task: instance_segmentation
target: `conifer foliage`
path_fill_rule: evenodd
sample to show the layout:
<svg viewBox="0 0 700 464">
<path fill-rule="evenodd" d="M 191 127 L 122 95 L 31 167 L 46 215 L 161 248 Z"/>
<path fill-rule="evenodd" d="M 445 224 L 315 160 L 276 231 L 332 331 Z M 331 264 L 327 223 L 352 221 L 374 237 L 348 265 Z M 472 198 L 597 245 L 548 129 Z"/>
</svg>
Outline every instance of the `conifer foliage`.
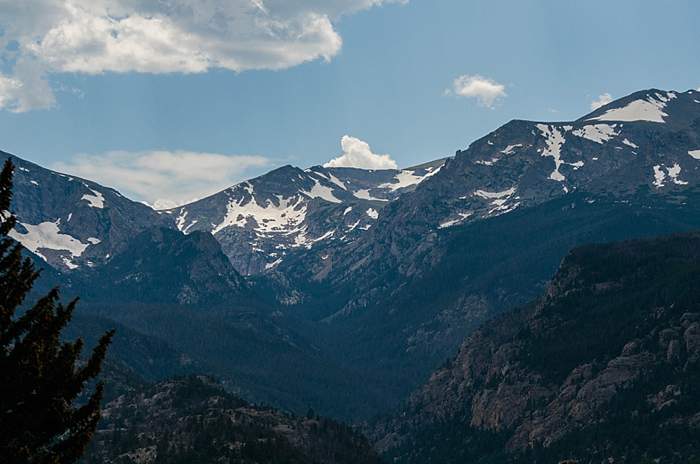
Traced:
<svg viewBox="0 0 700 464">
<path fill-rule="evenodd" d="M 5 464 L 62 464 L 76 462 L 82 454 L 94 431 L 100 416 L 100 402 L 102 394 L 102 384 L 98 383 L 83 405 L 76 406 L 75 401 L 86 387 L 86 383 L 97 376 L 112 336 L 112 331 L 105 333 L 87 360 L 81 360 L 82 340 L 68 342 L 61 340 L 61 332 L 70 320 L 76 304 L 76 299 L 66 305 L 60 304 L 58 290 L 54 289 L 33 304 L 25 304 L 25 300 L 39 274 L 30 260 L 22 256 L 21 246 L 7 236 L 16 224 L 15 217 L 9 212 L 12 192 L 13 163 L 8 159 L 0 175 L 0 212 L 2 219 L 0 226 L 0 460 Z"/>
</svg>

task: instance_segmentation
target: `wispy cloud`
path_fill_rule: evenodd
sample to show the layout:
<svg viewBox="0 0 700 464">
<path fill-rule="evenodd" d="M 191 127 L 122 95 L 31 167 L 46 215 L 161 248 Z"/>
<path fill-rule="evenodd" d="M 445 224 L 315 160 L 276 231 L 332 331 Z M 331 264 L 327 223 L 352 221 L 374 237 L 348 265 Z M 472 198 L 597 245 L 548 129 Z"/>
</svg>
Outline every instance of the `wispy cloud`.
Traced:
<svg viewBox="0 0 700 464">
<path fill-rule="evenodd" d="M 107 72 L 168 73 L 199 73 L 218 68 L 237 72 L 256 69 L 284 69 L 317 59 L 330 60 L 341 50 L 343 40 L 334 25 L 341 16 L 388 3 L 405 3 L 407 0 L 299 0 L 292 2 L 265 0 L 174 0 L 170 1 L 130 0 L 23 0 L 19 1 L 0 1 L 0 59 L 9 64 L 12 69 L 0 77 L 0 107 L 18 112 L 54 106 L 54 98 L 47 76 L 58 73 L 100 74 Z M 31 73 L 26 68 L 29 64 L 34 68 Z"/>
<path fill-rule="evenodd" d="M 599 108 L 608 104 L 613 101 L 613 98 L 610 93 L 604 93 L 600 95 L 590 103 L 590 106 L 591 110 L 595 110 Z"/>
<path fill-rule="evenodd" d="M 0 109 L 5 109 L 18 113 L 39 109 L 48 109 L 54 107 L 56 101 L 42 65 L 35 60 L 22 58 L 15 63 L 13 76 L 7 76 L 0 73 Z"/>
<path fill-rule="evenodd" d="M 445 95 L 453 95 L 459 97 L 471 98 L 476 99 L 480 105 L 492 109 L 497 101 L 507 96 L 504 85 L 499 83 L 492 79 L 478 75 L 463 75 L 455 78 L 451 87 L 445 91 Z"/>
<path fill-rule="evenodd" d="M 369 169 L 397 169 L 397 163 L 387 154 L 377 154 L 373 153 L 368 143 L 357 138 L 346 135 L 341 138 L 341 146 L 344 153 L 323 165 L 326 167 L 351 167 Z"/>
<path fill-rule="evenodd" d="M 264 167 L 269 164 L 269 160 L 263 156 L 249 155 L 231 155 L 198 152 L 153 150 L 136 152 L 115 151 L 99 154 L 80 154 L 73 157 L 70 161 L 54 163 L 51 167 L 56 170 L 89 179 L 110 187 L 114 187 L 133 199 L 144 201 L 157 209 L 163 209 L 177 206 L 206 196 L 226 188 L 241 180 L 254 168 Z"/>
</svg>

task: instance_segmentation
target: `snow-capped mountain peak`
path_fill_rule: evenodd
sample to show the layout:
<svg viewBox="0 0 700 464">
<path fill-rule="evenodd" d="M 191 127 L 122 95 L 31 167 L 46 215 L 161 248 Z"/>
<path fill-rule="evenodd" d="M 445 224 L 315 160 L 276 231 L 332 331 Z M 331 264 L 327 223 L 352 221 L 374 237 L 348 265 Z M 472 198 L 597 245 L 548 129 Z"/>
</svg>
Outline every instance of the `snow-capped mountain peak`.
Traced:
<svg viewBox="0 0 700 464">
<path fill-rule="evenodd" d="M 217 194 L 187 205 L 166 212 L 174 221 L 174 225 L 185 234 L 199 230 L 212 233 L 222 245 L 224 251 L 243 274 L 258 274 L 275 268 L 290 250 L 310 248 L 321 242 L 337 241 L 346 242 L 372 227 L 381 214 L 383 207 L 439 171 L 445 160 L 438 161 L 403 170 L 369 170 L 353 168 L 330 168 L 315 166 L 305 170 L 287 165 L 253 179 L 242 182 Z"/>
<path fill-rule="evenodd" d="M 156 226 L 164 223 L 151 208 L 127 199 L 114 190 L 87 180 L 49 170 L 6 153 L 0 152 L 2 160 L 12 157 L 15 168 L 12 212 L 17 216 L 17 225 L 10 235 L 37 256 L 55 268 L 65 271 L 99 265 L 124 248 L 129 237 L 148 227 Z"/>
</svg>

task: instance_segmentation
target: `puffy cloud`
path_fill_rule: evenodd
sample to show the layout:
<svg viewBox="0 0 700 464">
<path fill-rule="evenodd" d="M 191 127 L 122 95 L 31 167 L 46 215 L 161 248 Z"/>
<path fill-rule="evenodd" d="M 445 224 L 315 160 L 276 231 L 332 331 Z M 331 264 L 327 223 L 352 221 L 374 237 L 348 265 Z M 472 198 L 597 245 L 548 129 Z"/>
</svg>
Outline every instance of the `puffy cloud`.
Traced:
<svg viewBox="0 0 700 464">
<path fill-rule="evenodd" d="M 454 95 L 460 97 L 472 98 L 476 99 L 481 106 L 492 108 L 498 100 L 507 96 L 504 85 L 499 83 L 492 79 L 477 75 L 463 75 L 456 78 L 453 82 L 452 88 L 445 91 L 446 95 Z"/>
<path fill-rule="evenodd" d="M 148 0 L 23 0 L 19 2 L 0 1 L 0 58 L 11 63 L 29 59 L 42 68 L 32 75 L 40 77 L 31 80 L 16 64 L 11 75 L 3 76 L 0 86 L 0 106 L 17 111 L 50 107 L 54 102 L 47 81 L 43 78 L 46 74 L 72 72 L 90 74 L 109 72 L 171 73 L 201 73 L 213 68 L 227 69 L 237 72 L 256 69 L 283 69 L 318 59 L 331 60 L 342 47 L 342 39 L 334 27 L 334 22 L 344 15 L 388 3 L 405 3 L 406 0 L 230 0 L 173 0 L 156 2 Z M 43 97 L 35 100 L 28 97 L 38 83 Z"/>
<path fill-rule="evenodd" d="M 613 101 L 613 98 L 610 93 L 603 93 L 590 103 L 590 106 L 591 110 L 595 110 L 599 108 L 608 104 Z"/>
<path fill-rule="evenodd" d="M 344 153 L 324 164 L 324 167 L 351 167 L 367 169 L 397 169 L 398 165 L 388 154 L 376 154 L 372 152 L 368 143 L 357 138 L 346 135 L 341 138 L 341 146 Z"/>
<path fill-rule="evenodd" d="M 182 151 L 170 151 L 157 150 L 137 152 L 115 151 L 99 154 L 79 154 L 67 162 L 57 162 L 52 165 L 53 169 L 89 179 L 108 186 L 116 188 L 129 196 L 152 205 L 157 209 L 164 209 L 181 205 L 220 191 L 239 181 L 252 168 L 267 166 L 269 161 L 266 157 L 250 155 L 230 155 Z"/>
<path fill-rule="evenodd" d="M 13 76 L 0 75 L 0 109 L 4 108 L 13 112 L 23 112 L 33 109 L 47 109 L 53 107 L 55 103 L 54 94 L 40 64 L 33 60 L 21 59 L 15 64 Z"/>
</svg>

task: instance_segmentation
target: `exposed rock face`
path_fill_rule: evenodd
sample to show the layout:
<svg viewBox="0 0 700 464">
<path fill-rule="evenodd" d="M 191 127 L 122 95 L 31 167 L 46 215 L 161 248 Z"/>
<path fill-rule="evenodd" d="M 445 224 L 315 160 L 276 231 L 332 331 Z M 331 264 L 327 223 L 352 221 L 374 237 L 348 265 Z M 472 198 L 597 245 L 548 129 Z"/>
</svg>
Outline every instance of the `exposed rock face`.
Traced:
<svg viewBox="0 0 700 464">
<path fill-rule="evenodd" d="M 15 237 L 61 272 L 57 278 L 71 280 L 80 294 L 102 304 L 100 313 L 150 335 L 186 338 L 189 343 L 177 349 L 216 358 L 219 375 L 245 382 L 245 390 L 290 408 L 312 406 L 327 413 L 364 415 L 379 408 L 390 408 L 422 382 L 446 358 L 454 355 L 464 337 L 485 321 L 537 296 L 564 256 L 575 245 L 699 229 L 700 95 L 697 91 L 671 92 L 650 90 L 634 93 L 574 122 L 511 121 L 446 161 L 399 171 L 284 167 L 182 208 L 158 213 L 100 186 L 18 162 L 18 193 L 15 206 L 23 226 L 18 226 Z M 189 328 L 183 306 L 227 305 L 230 311 Z M 239 346 L 216 345 L 236 355 L 221 361 L 212 346 L 202 346 L 186 335 L 193 330 L 204 330 L 209 338 L 239 339 Z M 272 363 L 276 377 L 267 376 L 259 365 L 290 352 L 288 338 L 304 348 L 304 357 Z M 665 359 L 682 359 L 686 345 L 685 330 L 665 348 Z M 263 303 L 255 305 L 240 302 L 248 284 Z M 169 305 L 141 315 L 139 305 L 163 300 Z M 134 303 L 129 311 L 109 305 L 117 296 Z M 166 225 L 174 233 L 160 238 L 146 231 Z M 101 291 L 113 287 L 107 272 L 118 276 L 119 294 Z M 618 282 L 597 282 L 599 292 L 616 288 Z M 245 277 L 243 288 L 231 267 Z M 316 380 L 334 388 L 315 389 Z M 486 394 L 479 400 L 489 405 L 493 398 Z M 235 331 L 221 330 L 234 320 Z M 222 250 L 214 250 L 211 232 Z M 496 419 L 487 415 L 480 419 L 489 424 Z M 344 411 L 324 409 L 342 404 Z M 692 329 L 688 334 L 691 345 L 696 337 Z M 51 238 L 38 244 L 36 237 Z"/>
<path fill-rule="evenodd" d="M 415 393 L 401 413 L 377 427 L 377 448 L 400 462 L 459 462 L 449 456 L 471 456 L 474 462 L 504 462 L 508 459 L 525 462 L 557 462 L 556 459 L 575 458 L 582 462 L 600 462 L 608 457 L 616 462 L 639 462 L 641 458 L 659 459 L 663 462 L 684 462 L 693 457 L 700 457 L 700 403 L 698 343 L 700 288 L 693 283 L 700 272 L 700 234 L 577 249 L 571 253 L 541 299 L 480 329 L 466 340 L 456 357 L 432 375 L 429 381 Z M 477 436 L 492 446 L 473 456 L 466 447 Z M 652 443 L 644 436 L 652 430 L 658 434 Z M 444 447 L 432 446 L 438 442 L 446 443 Z"/>
<path fill-rule="evenodd" d="M 611 103 L 575 121 L 548 123 L 514 120 L 475 142 L 449 160 L 439 172 L 419 184 L 413 192 L 403 195 L 384 209 L 375 226 L 357 240 L 317 254 L 308 253 L 301 266 L 291 270 L 286 267 L 297 265 L 293 262 L 281 265 L 280 271 L 298 275 L 304 267 L 303 277 L 334 285 L 367 273 L 380 279 L 380 275 L 395 272 L 408 279 L 430 272 L 445 250 L 440 248 L 440 231 L 538 205 L 577 192 L 586 192 L 594 203 L 597 196 L 611 197 L 622 203 L 634 202 L 636 192 L 647 191 L 668 198 L 697 188 L 700 183 L 700 156 L 691 147 L 700 146 L 700 92 L 693 90 L 682 93 L 652 89 L 635 93 Z M 375 279 L 358 279 L 355 298 L 350 299 L 340 311 L 348 313 L 371 305 L 359 298 L 375 287 Z M 320 259 L 333 261 L 333 272 L 327 273 Z M 385 288 L 380 290 L 390 296 L 394 289 Z M 637 112 L 637 106 L 649 109 Z"/>
<path fill-rule="evenodd" d="M 347 243 L 372 227 L 379 217 L 384 206 L 438 172 L 445 160 L 436 161 L 404 170 L 368 170 L 352 168 L 328 168 L 317 166 L 304 170 L 291 166 L 284 166 L 259 177 L 243 182 L 221 192 L 191 204 L 166 211 L 181 232 L 205 231 L 212 233 L 222 245 L 223 250 L 238 271 L 245 275 L 256 275 L 274 270 L 291 252 L 302 252 L 320 244 Z"/>
<path fill-rule="evenodd" d="M 333 349 L 360 369 L 373 369 L 372 377 L 397 379 L 391 385 L 394 397 L 403 396 L 402 386 L 413 387 L 455 350 L 464 336 L 490 317 L 534 298 L 554 272 L 562 257 L 573 247 L 590 242 L 601 242 L 692 230 L 700 227 L 698 210 L 700 162 L 693 147 L 700 143 L 700 92 L 667 92 L 653 89 L 632 94 L 575 121 L 546 123 L 523 121 L 510 122 L 459 152 L 437 173 L 384 207 L 374 226 L 349 243 L 320 243 L 302 253 L 291 253 L 275 270 L 280 284 L 279 301 L 290 303 L 289 314 L 323 321 L 322 329 Z M 601 290 L 614 283 L 600 282 Z M 638 105 L 649 110 L 637 112 Z"/>
<path fill-rule="evenodd" d="M 103 417 L 95 437 L 84 459 L 85 463 L 145 464 L 160 462 L 230 462 L 252 464 L 274 463 L 307 464 L 378 464 L 379 460 L 364 438 L 350 428 L 317 416 L 297 417 L 268 408 L 255 406 L 224 392 L 222 388 L 209 379 L 201 377 L 192 377 L 183 379 L 163 382 L 116 398 L 103 408 Z"/>
<path fill-rule="evenodd" d="M 84 269 L 103 264 L 111 256 L 124 250 L 128 240 L 147 228 L 166 225 L 167 221 L 148 206 L 129 200 L 114 190 L 87 180 L 49 170 L 6 153 L 0 151 L 0 163 L 11 157 L 16 167 L 14 177 L 12 209 L 18 220 L 18 225 L 11 235 L 31 251 L 53 267 L 61 271 Z"/>
<path fill-rule="evenodd" d="M 112 257 L 104 264 L 94 269 L 74 276 L 74 287 L 84 298 L 104 301 L 117 300 L 124 304 L 132 302 L 189 305 L 214 305 L 226 302 L 230 303 L 252 295 L 244 279 L 234 268 L 222 251 L 220 245 L 210 234 L 198 232 L 186 236 L 175 230 L 164 228 L 153 228 L 144 231 L 129 240 L 125 250 Z"/>
</svg>

